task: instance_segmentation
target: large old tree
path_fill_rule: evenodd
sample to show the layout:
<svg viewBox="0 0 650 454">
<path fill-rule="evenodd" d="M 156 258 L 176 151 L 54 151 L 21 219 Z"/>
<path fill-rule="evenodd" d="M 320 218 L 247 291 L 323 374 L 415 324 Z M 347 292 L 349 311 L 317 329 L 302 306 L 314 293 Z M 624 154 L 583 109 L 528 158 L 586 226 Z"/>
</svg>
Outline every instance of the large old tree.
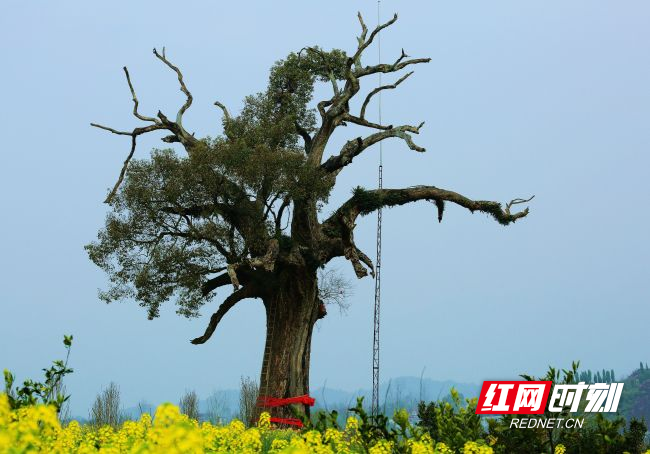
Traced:
<svg viewBox="0 0 650 454">
<path fill-rule="evenodd" d="M 112 285 L 102 296 L 108 301 L 133 298 L 146 308 L 150 319 L 158 316 L 161 303 L 175 299 L 179 314 L 195 318 L 216 292 L 230 292 L 209 319 L 205 332 L 191 342 L 198 345 L 208 341 L 227 312 L 245 298 L 260 298 L 266 310 L 267 338 L 260 383 L 261 393 L 274 397 L 291 397 L 309 393 L 310 346 L 314 325 L 325 313 L 318 287 L 318 270 L 337 257 L 346 257 L 358 278 L 374 273 L 372 260 L 356 246 L 353 235 L 357 218 L 380 209 L 420 201 L 434 202 L 439 221 L 448 202 L 475 212 L 483 212 L 505 226 L 527 215 L 528 211 L 511 212 L 512 206 L 525 201 L 517 198 L 504 206 L 496 202 L 470 199 L 456 192 L 432 186 L 374 190 L 355 188 L 350 198 L 327 217 L 318 216 L 339 175 L 359 155 L 385 139 L 398 138 L 414 152 L 426 151 L 412 140 L 422 126 L 377 124 L 365 117 L 369 104 L 380 91 L 394 89 L 412 74 L 396 75 L 393 84 L 373 88 L 372 75 L 397 73 L 416 64 L 429 62 L 429 58 L 411 58 L 403 52 L 389 63 L 366 65 L 361 58 L 381 30 L 396 22 L 397 16 L 369 32 L 360 15 L 361 33 L 353 53 L 308 46 L 272 66 L 266 91 L 245 98 L 243 109 L 235 116 L 220 102 L 213 103 L 223 112 L 223 133 L 217 137 L 200 139 L 188 132 L 182 117 L 194 101 L 179 69 L 161 52 L 154 50 L 154 56 L 176 73 L 186 100 L 173 119 L 159 111 L 155 116 L 146 116 L 138 111 L 138 100 L 127 69 L 123 68 L 134 102 L 133 114 L 145 124 L 128 132 L 96 124 L 92 126 L 131 138 L 131 148 L 118 180 L 105 201 L 112 207 L 97 241 L 86 247 L 91 259 L 109 274 Z M 169 149 L 153 151 L 148 160 L 132 160 L 138 136 L 152 131 L 165 131 L 163 142 L 180 144 L 184 152 L 180 155 Z M 338 150 L 328 150 L 328 143 L 337 127 L 355 124 L 370 130 L 365 136 L 353 137 Z M 332 97 L 312 104 L 312 94 L 317 81 L 331 86 Z M 361 85 L 367 80 L 368 91 L 361 95 Z M 357 109 L 350 108 L 358 96 Z"/>
</svg>

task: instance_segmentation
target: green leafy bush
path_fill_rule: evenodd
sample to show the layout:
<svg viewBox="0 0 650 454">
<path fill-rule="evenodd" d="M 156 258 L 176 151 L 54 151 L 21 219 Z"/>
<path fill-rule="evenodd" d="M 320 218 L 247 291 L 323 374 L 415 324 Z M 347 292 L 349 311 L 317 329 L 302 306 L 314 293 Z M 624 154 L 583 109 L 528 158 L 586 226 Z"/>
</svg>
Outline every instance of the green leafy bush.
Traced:
<svg viewBox="0 0 650 454">
<path fill-rule="evenodd" d="M 418 406 L 418 413 L 419 421 L 418 426 L 426 430 L 434 440 L 443 442 L 453 449 L 461 449 L 467 440 L 483 440 L 487 434 L 482 424 L 480 415 L 476 414 L 477 398 L 463 400 L 457 390 L 452 387 L 448 401 L 428 402 L 420 402 Z"/>
<path fill-rule="evenodd" d="M 14 387 L 15 377 L 9 370 L 4 369 L 5 390 L 11 409 L 17 409 L 22 407 L 31 406 L 38 404 L 53 405 L 59 413 L 63 404 L 71 397 L 63 392 L 62 383 L 63 378 L 68 374 L 72 373 L 74 370 L 68 367 L 68 363 L 73 337 L 72 335 L 64 335 L 63 343 L 66 350 L 66 359 L 53 361 L 53 366 L 44 370 L 45 379 L 42 383 L 31 379 L 26 379 L 21 386 Z"/>
</svg>

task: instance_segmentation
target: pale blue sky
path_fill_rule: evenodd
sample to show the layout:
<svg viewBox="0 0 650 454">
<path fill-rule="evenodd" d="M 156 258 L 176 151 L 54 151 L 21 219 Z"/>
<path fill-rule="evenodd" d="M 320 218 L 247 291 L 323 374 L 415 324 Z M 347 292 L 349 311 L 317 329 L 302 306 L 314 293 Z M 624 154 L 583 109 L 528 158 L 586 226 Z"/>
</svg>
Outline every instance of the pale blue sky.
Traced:
<svg viewBox="0 0 650 454">
<path fill-rule="evenodd" d="M 535 194 L 529 218 L 506 229 L 482 216 L 451 207 L 440 225 L 432 205 L 426 203 L 385 211 L 382 334 L 382 377 L 419 374 L 424 366 L 428 378 L 467 381 L 516 377 L 520 372 L 541 373 L 548 363 L 566 367 L 574 358 L 591 368 L 613 368 L 622 375 L 648 359 L 649 280 L 648 201 L 650 126 L 650 4 L 645 1 L 562 0 L 417 2 L 383 0 L 383 16 L 398 10 L 401 20 L 382 37 L 385 59 L 394 58 L 403 46 L 410 55 L 433 58 L 396 91 L 384 95 L 383 114 L 387 123 L 427 121 L 418 142 L 429 150 L 420 156 L 397 141 L 385 144 L 385 187 L 433 184 L 477 198 L 503 201 Z M 0 165 L 0 346 L 0 366 L 14 370 L 20 379 L 33 375 L 63 353 L 60 338 L 64 332 L 76 336 L 70 364 L 76 369 L 68 382 L 74 413 L 84 415 L 97 391 L 112 380 L 121 385 L 126 405 L 142 399 L 176 401 L 185 388 L 195 388 L 203 397 L 216 388 L 236 388 L 240 375 L 258 376 L 263 345 L 263 313 L 260 301 L 245 301 L 229 314 L 208 344 L 194 347 L 188 341 L 203 331 L 207 318 L 188 321 L 175 315 L 171 304 L 156 321 L 147 321 L 145 312 L 132 302 L 107 306 L 97 299 L 97 288 L 105 286 L 106 276 L 88 260 L 83 249 L 102 225 L 106 207 L 101 203 L 129 148 L 128 139 L 88 127 L 91 120 L 125 129 L 137 125 L 121 67 L 128 65 L 144 113 L 175 112 L 183 99 L 172 73 L 150 54 L 153 47 L 166 45 L 168 57 L 181 67 L 196 101 L 183 122 L 199 136 L 219 133 L 220 116 L 212 104 L 217 98 L 236 112 L 244 96 L 263 89 L 271 63 L 308 44 L 352 50 L 358 30 L 355 13 L 360 8 L 370 25 L 376 22 L 375 1 L 288 2 L 152 2 L 4 1 L 0 24 L 0 69 L 2 150 Z M 356 282 L 348 316 L 332 311 L 318 326 L 313 345 L 312 384 L 352 389 L 370 386 L 373 284 L 369 278 Z M 346 198 L 354 185 L 375 186 L 378 150 L 370 150 L 341 175 L 331 206 Z M 362 219 L 356 235 L 358 243 L 374 257 L 375 217 Z M 140 139 L 138 157 L 163 144 L 154 135 Z M 352 278 L 351 266 L 343 262 L 334 264 Z M 221 295 L 202 312 L 210 315 Z M 347 137 L 339 133 L 330 152 Z"/>
</svg>

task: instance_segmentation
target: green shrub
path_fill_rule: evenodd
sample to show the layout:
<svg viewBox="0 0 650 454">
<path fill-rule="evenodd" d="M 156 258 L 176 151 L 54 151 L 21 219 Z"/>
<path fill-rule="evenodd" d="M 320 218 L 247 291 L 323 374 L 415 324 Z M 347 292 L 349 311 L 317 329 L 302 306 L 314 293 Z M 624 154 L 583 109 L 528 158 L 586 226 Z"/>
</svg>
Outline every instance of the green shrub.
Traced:
<svg viewBox="0 0 650 454">
<path fill-rule="evenodd" d="M 476 414 L 477 398 L 468 399 L 464 401 L 456 389 L 452 388 L 449 399 L 445 401 L 431 402 L 420 402 L 418 408 L 419 426 L 426 430 L 434 440 L 443 442 L 453 449 L 460 450 L 464 445 L 466 441 L 483 440 L 486 435 L 480 416 Z"/>
<path fill-rule="evenodd" d="M 8 370 L 4 369 L 5 390 L 11 409 L 15 409 L 38 404 L 53 405 L 59 414 L 64 403 L 67 402 L 70 396 L 65 394 L 62 383 L 63 378 L 68 374 L 72 373 L 74 370 L 68 367 L 68 363 L 73 337 L 72 335 L 64 335 L 63 343 L 66 350 L 66 359 L 53 361 L 53 365 L 49 368 L 43 369 L 46 381 L 40 382 L 29 379 L 25 380 L 22 386 L 16 386 L 14 389 L 15 376 Z"/>
</svg>

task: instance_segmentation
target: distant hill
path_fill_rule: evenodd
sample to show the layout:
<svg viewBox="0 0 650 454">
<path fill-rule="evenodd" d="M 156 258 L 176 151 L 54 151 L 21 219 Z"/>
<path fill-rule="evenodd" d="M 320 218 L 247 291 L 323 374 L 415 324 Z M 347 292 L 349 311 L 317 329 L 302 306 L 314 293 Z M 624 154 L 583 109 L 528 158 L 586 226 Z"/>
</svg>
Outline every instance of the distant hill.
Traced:
<svg viewBox="0 0 650 454">
<path fill-rule="evenodd" d="M 650 422 L 650 369 L 646 366 L 635 371 L 624 380 L 624 386 L 619 405 L 619 412 L 627 418 L 635 417 L 638 418 L 645 418 L 646 422 Z"/>
<path fill-rule="evenodd" d="M 444 399 L 448 394 L 452 387 L 456 388 L 461 394 L 467 397 L 477 397 L 480 390 L 480 384 L 455 382 L 450 380 L 444 381 L 438 381 L 426 378 L 422 380 L 418 377 L 406 376 L 392 379 L 380 386 L 380 404 L 389 413 L 396 408 L 403 408 L 414 409 L 420 400 L 426 401 Z M 326 387 L 319 387 L 312 390 L 311 396 L 316 399 L 315 409 L 337 410 L 343 412 L 348 408 L 355 405 L 357 397 L 364 397 L 364 402 L 370 403 L 371 395 L 371 390 L 362 388 L 352 391 Z M 239 414 L 239 390 L 230 389 L 217 391 L 207 398 L 201 399 L 199 403 L 199 411 L 206 418 L 216 414 L 226 422 Z M 144 403 L 124 409 L 125 415 L 130 418 L 137 418 L 142 411 L 152 413 L 159 403 Z"/>
<path fill-rule="evenodd" d="M 406 408 L 413 411 L 420 400 L 429 401 L 444 400 L 448 395 L 453 386 L 466 398 L 477 397 L 480 391 L 481 384 L 456 382 L 451 380 L 439 381 L 410 376 L 393 378 L 380 386 L 380 405 L 385 413 L 390 414 L 397 408 Z M 625 383 L 619 406 L 619 413 L 628 419 L 632 417 L 650 419 L 650 370 L 647 366 L 636 370 L 622 381 Z M 316 400 L 315 409 L 336 410 L 343 414 L 349 407 L 354 406 L 357 397 L 364 397 L 364 402 L 369 404 L 372 390 L 364 388 L 351 391 L 327 387 L 312 388 L 312 395 Z M 239 408 L 239 390 L 231 389 L 217 391 L 211 396 L 199 401 L 199 411 L 205 418 L 216 417 L 226 421 L 238 416 Z M 137 418 L 142 411 L 153 412 L 157 404 L 146 404 L 125 408 L 126 417 Z M 594 380 L 601 377 L 588 371 L 583 372 L 592 376 L 593 380 L 585 380 L 586 375 L 579 379 L 594 382 Z M 615 377 L 612 370 L 611 377 Z"/>
</svg>

